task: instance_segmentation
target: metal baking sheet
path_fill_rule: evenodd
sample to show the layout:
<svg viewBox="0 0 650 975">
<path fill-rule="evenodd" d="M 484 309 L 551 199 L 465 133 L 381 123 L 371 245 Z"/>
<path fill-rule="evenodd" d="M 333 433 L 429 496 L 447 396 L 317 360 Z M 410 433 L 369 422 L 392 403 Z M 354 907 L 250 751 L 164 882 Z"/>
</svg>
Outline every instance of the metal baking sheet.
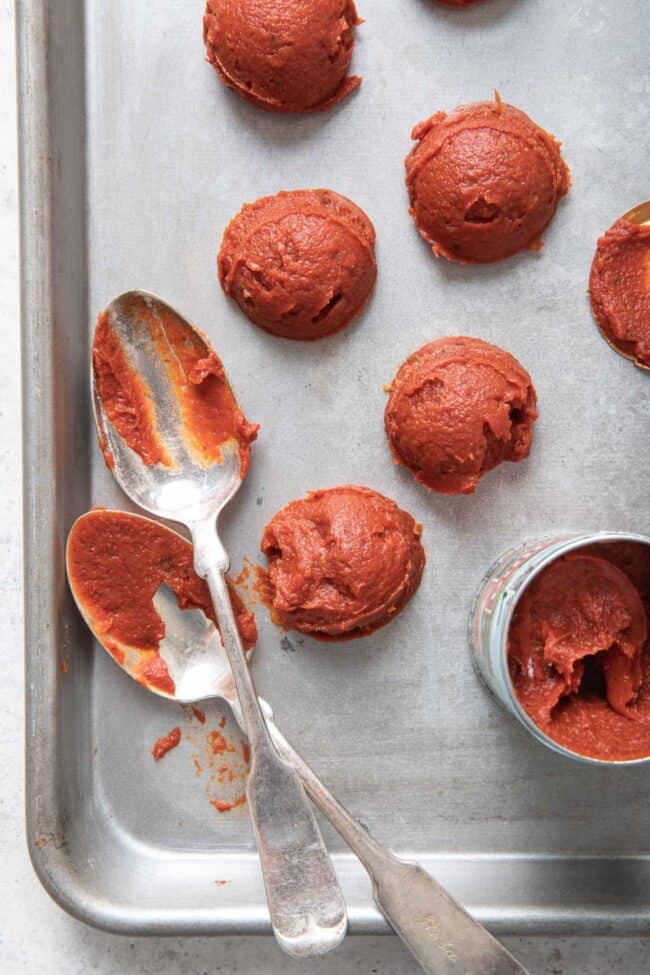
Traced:
<svg viewBox="0 0 650 975">
<path fill-rule="evenodd" d="M 91 425 L 87 383 L 89 337 L 95 314 L 114 295 L 133 286 L 158 292 L 204 329 L 223 358 L 249 417 L 263 425 L 248 480 L 227 513 L 225 536 L 236 569 L 245 555 L 255 560 L 263 525 L 280 506 L 311 488 L 356 481 L 391 495 L 422 522 L 429 564 L 419 593 L 394 623 L 371 638 L 338 646 L 282 634 L 259 612 L 260 638 L 253 669 L 260 692 L 274 704 L 279 724 L 345 804 L 388 846 L 418 859 L 476 915 L 496 932 L 647 932 L 650 919 L 648 770 L 584 768 L 542 748 L 488 696 L 473 672 L 465 638 L 470 603 L 484 572 L 502 551 L 532 536 L 565 529 L 648 530 L 648 377 L 612 352 L 598 335 L 587 307 L 587 278 L 596 237 L 623 211 L 648 196 L 649 28 L 646 0 L 592 0 L 490 0 L 462 13 L 426 0 L 358 0 L 363 17 L 352 67 L 365 78 L 361 90 L 331 113 L 300 118 L 262 114 L 222 88 L 202 57 L 201 0 L 111 0 L 111 4 L 18 0 L 22 180 L 27 666 L 27 828 L 34 864 L 46 888 L 69 911 L 94 925 L 129 933 L 267 932 L 270 928 L 246 810 L 219 816 L 211 809 L 184 744 L 158 765 L 148 753 L 154 739 L 178 721 L 178 709 L 136 687 L 95 647 L 74 610 L 64 579 L 63 545 L 73 519 L 93 504 L 129 507 L 103 465 Z M 494 88 L 562 139 L 575 183 L 545 236 L 545 248 L 493 266 L 469 268 L 434 261 L 409 221 L 402 171 L 412 125 L 435 110 L 490 96 Z M 321 186 L 345 193 L 366 209 L 378 228 L 379 285 L 366 313 L 347 332 L 316 344 L 289 344 L 254 329 L 216 284 L 215 257 L 222 231 L 241 203 L 284 188 Z M 530 460 L 492 472 L 472 497 L 446 498 L 427 493 L 391 464 L 382 428 L 384 385 L 407 354 L 432 338 L 460 332 L 507 346 L 530 369 L 539 392 L 540 416 Z M 363 870 L 327 830 L 355 932 L 384 931 Z"/>
</svg>

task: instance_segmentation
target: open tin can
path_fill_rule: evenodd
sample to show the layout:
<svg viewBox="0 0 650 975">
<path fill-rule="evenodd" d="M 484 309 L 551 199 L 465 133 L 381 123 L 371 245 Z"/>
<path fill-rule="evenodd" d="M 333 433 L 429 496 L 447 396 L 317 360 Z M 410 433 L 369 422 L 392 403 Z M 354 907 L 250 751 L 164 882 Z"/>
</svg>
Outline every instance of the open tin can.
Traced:
<svg viewBox="0 0 650 975">
<path fill-rule="evenodd" d="M 508 665 L 508 633 L 519 599 L 536 576 L 551 563 L 570 552 L 594 544 L 629 542 L 650 546 L 650 537 L 635 533 L 602 531 L 593 533 L 564 533 L 526 543 L 505 553 L 486 574 L 473 605 L 470 620 L 469 640 L 474 662 L 479 675 L 498 701 L 519 720 L 536 739 L 558 753 L 585 763 L 603 766 L 635 765 L 650 762 L 650 755 L 641 758 L 608 760 L 583 755 L 571 750 L 549 737 L 531 718 L 521 704 L 515 692 Z"/>
</svg>

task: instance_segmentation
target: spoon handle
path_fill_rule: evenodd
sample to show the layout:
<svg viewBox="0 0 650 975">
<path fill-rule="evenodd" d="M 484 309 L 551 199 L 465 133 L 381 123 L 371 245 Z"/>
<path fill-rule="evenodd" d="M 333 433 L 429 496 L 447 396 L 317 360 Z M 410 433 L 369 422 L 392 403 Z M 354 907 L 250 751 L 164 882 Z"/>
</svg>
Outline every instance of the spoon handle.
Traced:
<svg viewBox="0 0 650 975">
<path fill-rule="evenodd" d="M 196 572 L 207 580 L 223 642 L 232 670 L 251 749 L 251 765 L 246 792 L 252 822 L 257 842 L 272 926 L 278 943 L 289 954 L 295 957 L 306 957 L 324 954 L 338 945 L 345 935 L 347 924 L 345 905 L 333 866 L 299 776 L 294 767 L 280 756 L 271 742 L 266 722 L 259 705 L 234 616 L 225 579 L 228 558 L 219 542 L 213 522 L 201 530 L 193 529 Z"/>
<path fill-rule="evenodd" d="M 476 921 L 427 873 L 418 865 L 400 860 L 378 843 L 347 811 L 318 778 L 314 772 L 286 740 L 273 721 L 270 707 L 262 701 L 272 739 L 279 752 L 298 772 L 313 801 L 336 829 L 367 870 L 373 885 L 373 895 L 377 907 L 429 975 L 529 975 L 526 971 L 488 931 Z"/>
</svg>

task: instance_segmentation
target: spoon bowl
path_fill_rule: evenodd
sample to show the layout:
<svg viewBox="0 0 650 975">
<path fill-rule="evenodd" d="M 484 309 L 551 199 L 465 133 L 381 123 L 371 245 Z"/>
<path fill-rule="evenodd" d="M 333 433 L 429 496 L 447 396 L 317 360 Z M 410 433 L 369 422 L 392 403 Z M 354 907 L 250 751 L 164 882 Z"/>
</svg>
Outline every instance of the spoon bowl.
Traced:
<svg viewBox="0 0 650 975">
<path fill-rule="evenodd" d="M 202 334 L 170 306 L 155 295 L 142 291 L 130 291 L 113 300 L 106 310 L 106 320 L 124 354 L 143 384 L 153 409 L 156 434 L 167 456 L 167 463 L 146 464 L 140 453 L 130 447 L 108 417 L 101 394 L 95 362 L 91 371 L 92 400 L 94 416 L 100 440 L 111 456 L 115 475 L 122 488 L 132 501 L 150 513 L 172 520 L 199 520 L 214 512 L 218 513 L 235 494 L 242 482 L 239 446 L 234 437 L 225 441 L 216 457 L 207 459 L 192 448 L 176 387 L 182 372 L 167 334 L 173 327 L 175 340 L 199 346 L 207 359 L 212 351 Z"/>
<path fill-rule="evenodd" d="M 174 685 L 173 690 L 142 679 L 140 666 L 150 651 L 114 638 L 109 639 L 94 617 L 76 583 L 70 560 L 71 540 L 79 524 L 88 515 L 84 515 L 73 524 L 66 549 L 66 569 L 69 586 L 79 612 L 98 643 L 127 675 L 153 693 L 181 704 L 190 704 L 213 698 L 222 698 L 236 707 L 236 692 L 231 669 L 217 629 L 212 621 L 198 608 L 179 608 L 176 594 L 163 582 L 153 596 L 153 604 L 163 623 L 165 632 L 160 642 L 158 651 L 167 668 Z M 135 515 L 130 515 L 143 521 L 154 521 Z"/>
</svg>

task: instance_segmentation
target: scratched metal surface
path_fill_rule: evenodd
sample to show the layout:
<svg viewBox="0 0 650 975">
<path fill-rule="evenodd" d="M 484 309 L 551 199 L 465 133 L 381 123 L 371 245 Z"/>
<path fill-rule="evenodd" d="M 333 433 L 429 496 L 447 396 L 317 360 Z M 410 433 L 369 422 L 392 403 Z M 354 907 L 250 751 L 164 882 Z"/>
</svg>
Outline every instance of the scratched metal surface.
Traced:
<svg viewBox="0 0 650 975">
<path fill-rule="evenodd" d="M 136 687 L 93 644 L 76 616 L 63 578 L 63 542 L 73 519 L 92 504 L 128 507 L 102 463 L 91 426 L 87 384 L 88 343 L 94 315 L 114 295 L 133 286 L 158 292 L 204 329 L 223 359 L 248 416 L 262 425 L 249 477 L 225 518 L 224 533 L 235 568 L 256 555 L 262 528 L 277 508 L 311 488 L 355 481 L 391 495 L 423 524 L 428 563 L 420 591 L 397 621 L 369 639 L 336 646 L 280 634 L 259 611 L 260 640 L 253 667 L 258 688 L 274 704 L 279 724 L 340 798 L 386 845 L 419 858 L 467 907 L 499 932 L 641 932 L 650 923 L 647 770 L 583 768 L 544 749 L 491 700 L 473 673 L 465 638 L 471 600 L 484 571 L 503 550 L 530 536 L 562 529 L 648 530 L 648 377 L 610 351 L 593 326 L 585 292 L 595 239 L 619 214 L 647 196 L 650 89 L 646 0 L 589 0 L 490 0 L 467 12 L 452 11 L 427 0 L 358 0 L 363 17 L 352 68 L 365 77 L 361 91 L 332 112 L 302 119 L 262 114 L 223 89 L 202 57 L 201 0 L 114 0 L 108 5 L 18 0 L 23 211 L 23 281 L 28 721 L 28 831 L 33 860 L 47 888 L 70 912 L 101 927 L 139 933 L 265 932 L 270 929 L 246 810 L 218 816 L 206 800 L 204 780 L 195 776 L 190 740 L 157 765 L 148 753 L 154 739 L 179 721 L 179 710 Z M 437 109 L 489 97 L 494 88 L 562 139 L 575 184 L 546 235 L 545 248 L 491 267 L 465 268 L 434 261 L 409 221 L 402 172 L 411 126 Z M 242 203 L 284 188 L 330 186 L 364 207 L 378 228 L 379 285 L 366 313 L 346 333 L 314 345 L 289 344 L 256 330 L 220 292 L 214 259 L 224 227 Z M 474 497 L 446 498 L 428 494 L 391 464 L 382 429 L 383 388 L 405 355 L 432 338 L 460 332 L 508 347 L 530 369 L 539 393 L 540 412 L 531 459 L 490 473 Z M 362 870 L 328 829 L 355 932 L 384 931 Z"/>
</svg>

